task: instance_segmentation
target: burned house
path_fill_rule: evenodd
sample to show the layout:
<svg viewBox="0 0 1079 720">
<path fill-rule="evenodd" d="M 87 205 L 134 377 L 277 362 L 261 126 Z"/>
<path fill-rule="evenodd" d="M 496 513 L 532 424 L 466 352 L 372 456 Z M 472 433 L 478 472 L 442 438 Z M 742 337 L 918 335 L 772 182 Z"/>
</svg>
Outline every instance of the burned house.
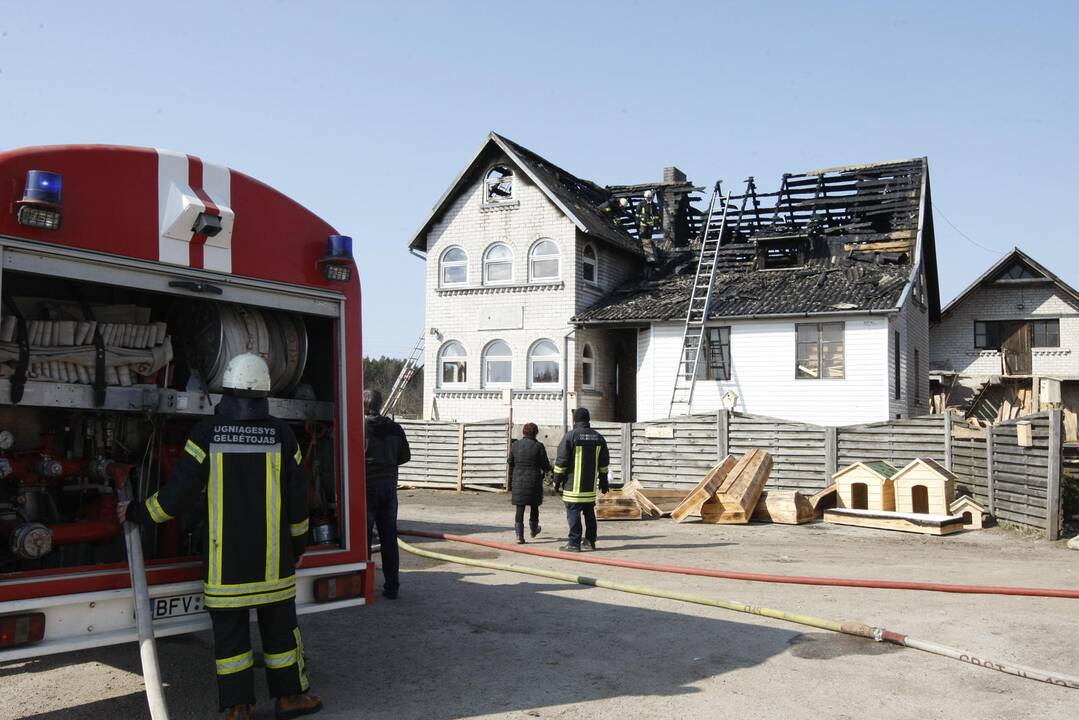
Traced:
<svg viewBox="0 0 1079 720">
<path fill-rule="evenodd" d="M 1079 408 L 1079 293 L 1045 267 L 1016 247 L 979 277 L 942 310 L 940 321 L 931 325 L 931 375 L 934 410 L 959 412 L 982 423 L 998 422 L 1054 406 L 1064 406 L 1069 440 L 1075 440 L 1075 410 Z"/>
<path fill-rule="evenodd" d="M 426 311 L 425 416 L 469 421 L 503 416 L 511 399 L 515 417 L 560 425 L 574 406 L 588 406 L 598 420 L 645 420 L 724 407 L 789 419 L 832 424 L 874 421 L 925 413 L 928 401 L 928 324 L 939 312 L 927 163 L 922 159 L 783 175 L 774 191 L 759 190 L 753 178 L 735 194 L 696 186 L 673 166 L 656 182 L 602 186 L 578 177 L 493 132 L 410 242 L 410 249 L 427 260 Z M 692 372 L 685 370 L 688 337 L 697 337 Z M 688 401 L 676 409 L 672 400 L 688 382 Z"/>
</svg>

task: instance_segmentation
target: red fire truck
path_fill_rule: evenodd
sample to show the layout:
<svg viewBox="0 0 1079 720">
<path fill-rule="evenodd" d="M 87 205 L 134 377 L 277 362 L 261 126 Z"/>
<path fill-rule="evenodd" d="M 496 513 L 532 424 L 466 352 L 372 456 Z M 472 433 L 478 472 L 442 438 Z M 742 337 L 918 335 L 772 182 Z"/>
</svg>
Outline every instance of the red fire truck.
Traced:
<svg viewBox="0 0 1079 720">
<path fill-rule="evenodd" d="M 272 374 L 271 413 L 292 425 L 303 451 L 310 515 L 309 549 L 297 572 L 297 604 L 300 614 L 362 604 L 373 599 L 374 578 L 366 541 L 363 443 L 360 290 L 349 238 L 300 205 L 249 176 L 189 155 L 157 149 L 76 145 L 27 148 L 0 153 L 0 615 L 0 661 L 136 640 L 134 608 L 122 530 L 114 510 L 121 489 L 140 502 L 168 483 L 190 427 L 214 410 L 227 360 L 242 352 L 257 352 L 266 359 Z M 142 533 L 154 633 L 163 637 L 209 627 L 201 602 L 201 554 L 207 531 L 205 511 L 189 513 Z"/>
</svg>

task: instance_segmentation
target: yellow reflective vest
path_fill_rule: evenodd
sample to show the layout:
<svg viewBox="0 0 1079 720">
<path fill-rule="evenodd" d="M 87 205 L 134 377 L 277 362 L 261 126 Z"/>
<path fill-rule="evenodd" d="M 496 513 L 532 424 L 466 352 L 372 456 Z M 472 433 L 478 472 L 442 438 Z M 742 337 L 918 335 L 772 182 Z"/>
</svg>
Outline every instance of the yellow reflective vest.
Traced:
<svg viewBox="0 0 1079 720">
<path fill-rule="evenodd" d="M 557 482 L 563 486 L 563 500 L 568 503 L 578 503 L 582 504 L 595 503 L 597 499 L 598 480 L 607 481 L 609 466 L 609 451 L 604 437 L 586 422 L 575 423 L 573 429 L 565 435 L 559 445 L 557 457 L 553 472 Z"/>
</svg>

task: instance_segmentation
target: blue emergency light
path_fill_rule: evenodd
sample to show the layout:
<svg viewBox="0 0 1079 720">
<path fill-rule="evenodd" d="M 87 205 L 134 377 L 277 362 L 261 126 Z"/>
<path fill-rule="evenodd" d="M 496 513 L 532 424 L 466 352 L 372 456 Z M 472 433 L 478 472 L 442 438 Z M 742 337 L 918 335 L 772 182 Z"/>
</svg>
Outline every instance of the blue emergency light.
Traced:
<svg viewBox="0 0 1079 720">
<path fill-rule="evenodd" d="M 328 252 L 328 257 L 348 258 L 352 258 L 352 237 L 341 235 L 330 235 L 327 240 Z"/>
<path fill-rule="evenodd" d="M 61 204 L 63 181 L 62 175 L 52 172 L 36 170 L 30 170 L 27 174 L 26 186 L 23 197 L 24 202 L 42 203 L 57 206 Z"/>
<path fill-rule="evenodd" d="M 343 235 L 330 235 L 327 239 L 327 255 L 320 259 L 319 264 L 324 276 L 328 280 L 338 282 L 348 282 L 351 277 L 351 263 L 353 258 L 352 249 L 352 237 Z"/>
</svg>

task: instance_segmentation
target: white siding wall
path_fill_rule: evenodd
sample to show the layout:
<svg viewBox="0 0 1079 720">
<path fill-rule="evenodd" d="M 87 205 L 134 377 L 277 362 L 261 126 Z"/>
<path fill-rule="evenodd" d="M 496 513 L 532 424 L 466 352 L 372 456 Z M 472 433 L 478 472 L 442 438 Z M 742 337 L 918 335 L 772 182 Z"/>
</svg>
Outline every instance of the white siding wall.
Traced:
<svg viewBox="0 0 1079 720">
<path fill-rule="evenodd" d="M 739 396 L 738 411 L 825 425 L 839 425 L 887 420 L 889 411 L 887 361 L 889 322 L 882 316 L 845 317 L 845 378 L 833 380 L 795 379 L 795 322 L 787 320 L 731 322 L 732 381 L 726 382 L 699 380 L 695 387 L 693 412 L 711 412 L 722 407 L 722 394 L 733 389 Z M 682 323 L 665 323 L 640 331 L 638 338 L 638 420 L 666 418 L 679 355 L 683 327 Z"/>
<path fill-rule="evenodd" d="M 888 343 L 888 386 L 889 418 L 902 419 L 928 413 L 928 314 L 926 309 L 914 301 L 911 294 L 898 315 L 889 316 Z M 895 395 L 895 345 L 896 331 L 900 335 L 900 394 L 898 399 Z M 915 367 L 915 350 L 918 351 L 920 370 Z M 915 383 L 919 383 L 919 391 L 915 397 Z"/>
<path fill-rule="evenodd" d="M 1079 379 L 1079 305 L 1050 285 L 1034 285 L 1012 286 L 991 285 L 978 288 L 958 307 L 930 330 L 933 368 L 953 370 L 967 376 L 1001 375 L 1001 360 L 999 351 L 979 350 L 974 346 L 974 321 L 989 320 L 1044 319 L 1060 318 L 1060 348 L 1033 348 L 1033 374 L 1064 379 Z"/>
</svg>

